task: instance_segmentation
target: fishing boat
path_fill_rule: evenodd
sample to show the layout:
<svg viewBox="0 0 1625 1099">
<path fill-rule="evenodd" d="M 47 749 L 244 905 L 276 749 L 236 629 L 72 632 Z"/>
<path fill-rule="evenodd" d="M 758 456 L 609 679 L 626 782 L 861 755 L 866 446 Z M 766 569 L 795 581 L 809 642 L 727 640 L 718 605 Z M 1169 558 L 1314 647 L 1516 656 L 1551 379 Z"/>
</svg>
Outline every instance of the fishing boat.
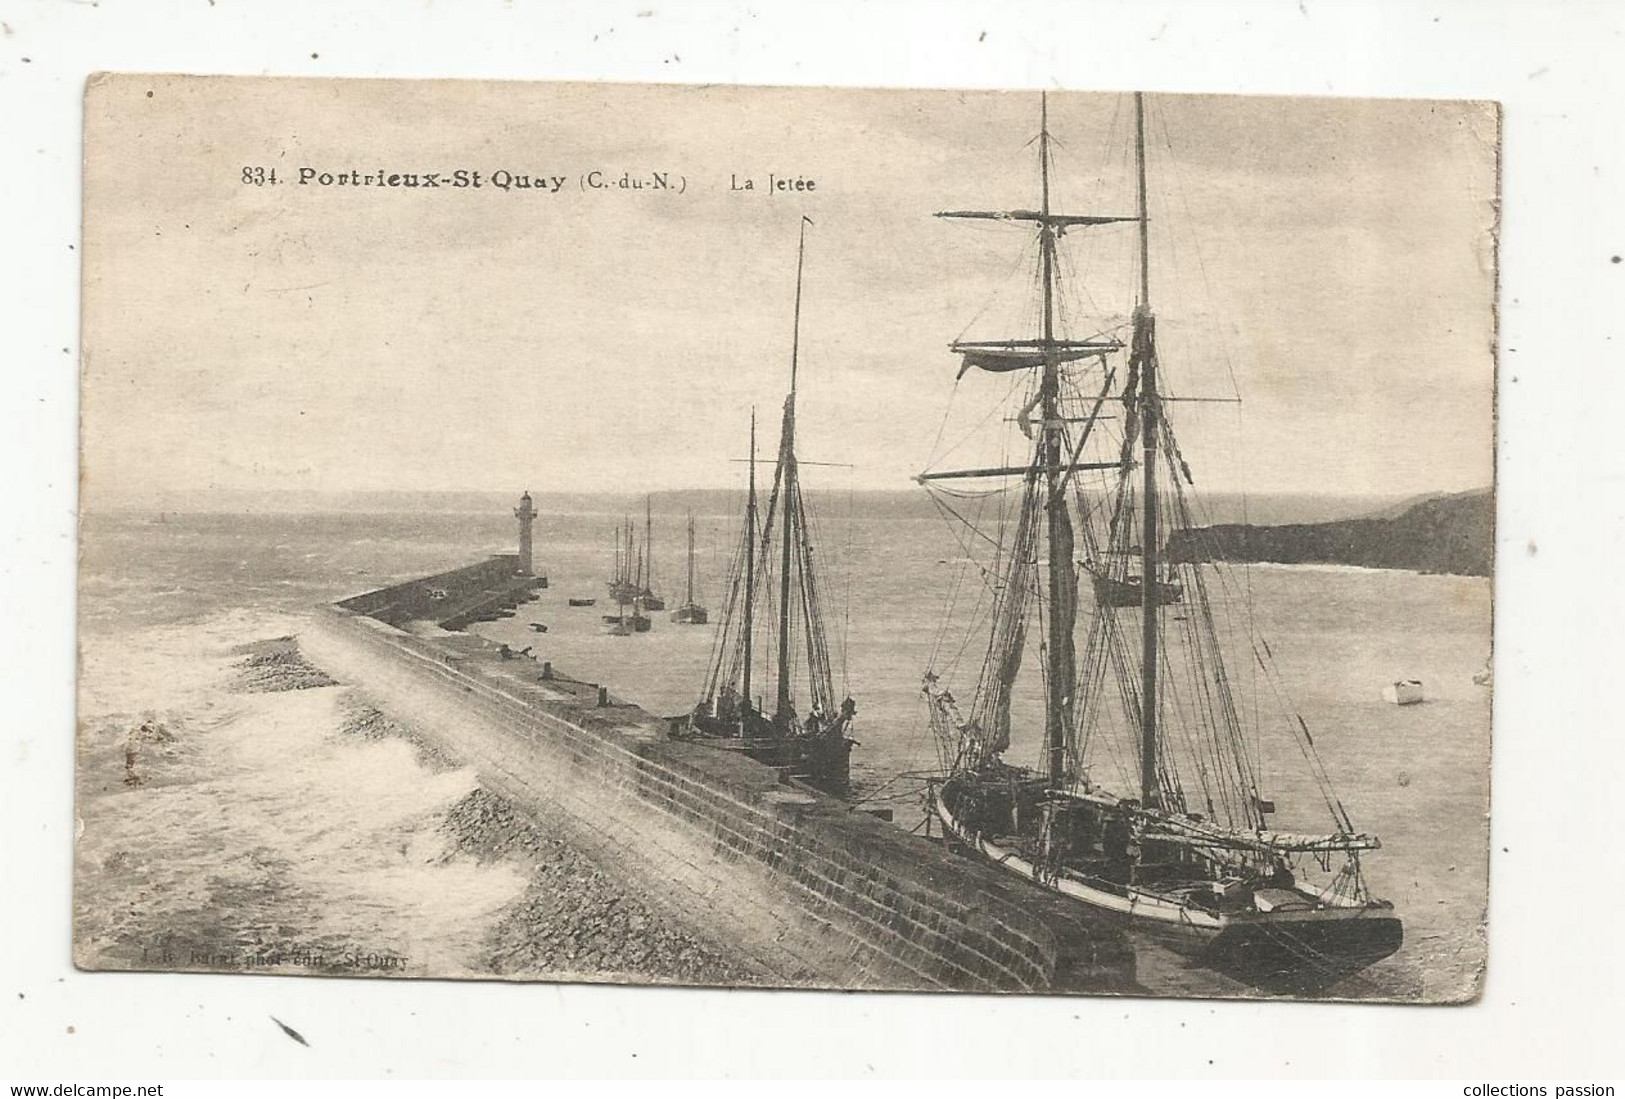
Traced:
<svg viewBox="0 0 1625 1099">
<path fill-rule="evenodd" d="M 570 607 L 593 607 L 596 603 L 596 599 L 592 597 L 571 597 L 566 600 Z"/>
<path fill-rule="evenodd" d="M 1113 575 L 1105 568 L 1087 560 L 1082 563 L 1082 568 L 1089 573 L 1096 602 L 1119 608 L 1141 606 L 1145 600 L 1142 578 L 1135 573 L 1120 577 Z M 1157 581 L 1153 597 L 1159 605 L 1178 603 L 1183 599 L 1183 586 L 1176 578 L 1166 577 Z"/>
<path fill-rule="evenodd" d="M 619 604 L 629 604 L 640 596 L 641 576 L 634 576 L 633 568 L 634 552 L 632 523 L 627 517 L 617 529 L 615 537 L 614 562 L 612 573 L 606 585 L 610 599 Z"/>
<path fill-rule="evenodd" d="M 644 542 L 640 550 L 640 563 L 637 595 L 643 609 L 651 611 L 664 611 L 666 606 L 664 599 L 654 591 L 654 566 L 652 532 L 652 505 L 650 497 L 646 497 L 646 517 Z"/>
<path fill-rule="evenodd" d="M 839 796 L 849 791 L 851 732 L 857 708 L 850 694 L 838 700 L 809 525 L 808 506 L 801 490 L 795 442 L 797 382 L 805 236 L 810 219 L 802 218 L 798 248 L 789 391 L 784 402 L 778 458 L 765 516 L 760 513 L 756 484 L 756 421 L 752 412 L 747 496 L 741 541 L 733 560 L 727 597 L 699 701 L 690 712 L 670 720 L 672 736 L 744 754 L 814 788 Z M 771 708 L 755 692 L 767 677 L 757 678 L 758 634 L 765 625 L 775 634 L 770 659 L 774 694 Z M 797 686 L 805 693 L 798 711 Z"/>
<path fill-rule="evenodd" d="M 708 609 L 694 600 L 694 566 L 695 530 L 693 516 L 689 513 L 687 523 L 687 576 L 684 602 L 671 616 L 673 621 L 680 624 L 699 625 L 708 624 Z"/>
<path fill-rule="evenodd" d="M 966 547 L 977 547 L 986 563 L 964 574 L 985 586 L 969 636 L 987 642 L 963 703 L 950 688 L 958 646 L 943 646 L 945 668 L 928 668 L 922 687 L 943 770 L 927 787 L 928 813 L 953 845 L 1041 888 L 1112 916 L 1258 985 L 1325 986 L 1396 951 L 1404 933 L 1392 905 L 1367 891 L 1360 856 L 1381 846 L 1376 836 L 1357 830 L 1332 785 L 1305 720 L 1292 710 L 1267 643 L 1255 633 L 1246 586 L 1222 564 L 1167 560 L 1164 530 L 1197 538 L 1195 482 L 1168 412 L 1180 401 L 1167 387 L 1153 308 L 1144 99 L 1134 95 L 1128 131 L 1136 209 L 1077 215 L 1054 212 L 1047 96 L 1039 109 L 1039 206 L 1015 211 L 949 210 L 938 217 L 1004 222 L 1036 234 L 1036 331 L 1010 340 L 953 342 L 961 374 L 991 372 L 1021 407 L 1020 464 L 925 472 L 919 478 Z M 1288 758 L 1307 762 L 1301 788 L 1331 819 L 1315 828 L 1305 806 L 1292 806 L 1289 828 L 1277 826 L 1275 800 L 1261 796 L 1262 776 L 1285 781 L 1260 761 L 1277 740 L 1293 742 Z M 1121 285 L 1087 287 L 1081 300 L 1060 272 L 1073 269 L 1063 237 L 1119 248 Z M 1078 605 L 1079 572 L 1114 585 L 1091 607 Z M 1039 748 L 1035 767 L 1005 761 L 1014 741 Z M 1039 667 L 1020 677 L 1026 649 L 1036 647 Z M 1260 702 L 1240 697 L 1256 680 Z M 977 601 L 956 590 L 958 607 Z"/>
<path fill-rule="evenodd" d="M 629 604 L 619 600 L 617 614 L 608 614 L 601 616 L 603 623 L 609 628 L 607 632 L 615 636 L 625 636 L 634 633 L 648 632 L 652 625 L 652 620 L 642 613 L 642 608 L 640 602 L 634 601 Z M 631 606 L 631 612 L 627 613 L 627 606 Z"/>
</svg>

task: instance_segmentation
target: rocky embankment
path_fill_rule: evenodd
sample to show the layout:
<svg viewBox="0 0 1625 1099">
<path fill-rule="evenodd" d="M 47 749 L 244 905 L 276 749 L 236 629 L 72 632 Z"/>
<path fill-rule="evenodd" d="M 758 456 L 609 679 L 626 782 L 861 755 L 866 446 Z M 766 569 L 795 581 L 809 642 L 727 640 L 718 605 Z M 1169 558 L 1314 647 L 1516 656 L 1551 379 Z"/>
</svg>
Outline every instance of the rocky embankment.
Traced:
<svg viewBox="0 0 1625 1099">
<path fill-rule="evenodd" d="M 237 679 L 232 688 L 239 693 L 266 693 L 334 686 L 335 681 L 305 659 L 298 649 L 297 639 L 290 635 L 277 638 L 247 643 L 234 650 L 242 657 L 235 665 Z"/>
<path fill-rule="evenodd" d="M 485 859 L 517 859 L 527 864 L 533 881 L 523 897 L 502 916 L 488 939 L 491 970 L 498 975 L 550 977 L 578 975 L 599 979 L 688 984 L 752 984 L 758 980 L 751 970 L 728 957 L 720 947 L 641 900 L 565 840 L 545 833 L 501 798 L 482 789 L 471 792 L 448 812 L 443 824 L 459 852 Z"/>
<path fill-rule="evenodd" d="M 720 946 L 669 914 L 652 908 L 560 834 L 554 834 L 495 794 L 477 788 L 446 810 L 440 826 L 448 841 L 443 859 L 467 858 L 520 864 L 531 881 L 522 897 L 502 912 L 487 933 L 482 949 L 491 973 L 506 977 L 565 978 L 676 984 L 750 984 L 758 981 L 750 969 L 729 957 Z M 284 637 L 240 646 L 234 689 L 246 693 L 276 692 L 338 685 L 303 657 L 294 638 Z M 357 694 L 345 699 L 339 735 L 367 740 L 396 738 L 412 744 L 420 764 L 434 773 L 457 768 L 461 764 L 438 746 L 388 717 Z"/>
<path fill-rule="evenodd" d="M 1294 564 L 1334 564 L 1475 576 L 1490 576 L 1493 556 L 1494 496 L 1488 489 L 1473 492 L 1427 498 L 1402 507 L 1389 514 L 1322 523 L 1264 526 L 1229 524 L 1173 532 L 1166 551 L 1173 560 L 1189 562 L 1218 560 Z"/>
</svg>

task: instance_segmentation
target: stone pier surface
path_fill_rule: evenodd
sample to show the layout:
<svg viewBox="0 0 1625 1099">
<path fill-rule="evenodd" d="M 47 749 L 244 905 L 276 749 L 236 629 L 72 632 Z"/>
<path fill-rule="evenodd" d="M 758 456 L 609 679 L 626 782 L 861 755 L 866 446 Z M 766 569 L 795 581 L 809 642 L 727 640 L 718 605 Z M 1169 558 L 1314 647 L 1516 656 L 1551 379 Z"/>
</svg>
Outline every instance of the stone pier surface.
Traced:
<svg viewBox="0 0 1625 1099">
<path fill-rule="evenodd" d="M 1135 958 L 1120 925 L 985 868 L 815 791 L 784 783 L 777 772 L 740 755 L 668 738 L 664 721 L 589 684 L 527 659 L 505 659 L 500 646 L 472 634 L 413 634 L 368 612 L 399 607 L 399 600 L 362 596 L 319 610 L 299 644 L 325 671 L 364 690 L 387 715 L 475 767 L 482 784 L 539 821 L 567 830 L 570 840 L 628 883 L 739 952 L 739 961 L 772 985 L 851 989 L 1074 992 L 1131 991 Z M 489 563 L 394 588 L 459 592 L 507 580 Z"/>
</svg>

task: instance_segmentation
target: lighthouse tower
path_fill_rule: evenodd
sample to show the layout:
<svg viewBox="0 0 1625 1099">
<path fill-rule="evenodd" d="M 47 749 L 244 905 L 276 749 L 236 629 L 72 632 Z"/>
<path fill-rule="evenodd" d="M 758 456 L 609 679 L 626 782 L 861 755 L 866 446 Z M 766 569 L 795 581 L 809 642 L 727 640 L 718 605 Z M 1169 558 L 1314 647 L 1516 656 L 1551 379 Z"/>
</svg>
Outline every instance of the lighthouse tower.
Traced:
<svg viewBox="0 0 1625 1099">
<path fill-rule="evenodd" d="M 527 490 L 521 498 L 519 507 L 515 509 L 514 513 L 519 522 L 519 540 L 518 571 L 520 575 L 529 576 L 533 574 L 533 524 L 537 514 L 533 506 L 532 498 Z"/>
</svg>

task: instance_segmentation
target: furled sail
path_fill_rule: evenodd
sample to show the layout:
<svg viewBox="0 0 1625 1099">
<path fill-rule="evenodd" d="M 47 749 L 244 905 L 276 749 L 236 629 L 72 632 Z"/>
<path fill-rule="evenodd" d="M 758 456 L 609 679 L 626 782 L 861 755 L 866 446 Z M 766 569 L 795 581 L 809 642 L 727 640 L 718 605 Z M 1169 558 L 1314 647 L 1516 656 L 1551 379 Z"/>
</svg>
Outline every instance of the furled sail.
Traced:
<svg viewBox="0 0 1625 1099">
<path fill-rule="evenodd" d="M 1061 679 L 1056 695 L 1062 702 L 1059 717 L 1062 728 L 1070 733 L 1074 726 L 1073 722 L 1076 667 L 1073 632 L 1077 606 L 1077 582 L 1073 526 L 1064 500 L 1049 510 L 1050 533 L 1048 551 L 1052 562 L 1066 562 L 1065 567 L 1053 572 L 1054 582 L 1050 610 L 1052 627 L 1050 642 L 1057 652 L 1050 674 Z"/>
<path fill-rule="evenodd" d="M 997 595 L 991 644 L 984 662 L 970 734 L 977 742 L 968 746 L 970 757 L 980 762 L 1007 749 L 1010 744 L 1010 706 L 1012 693 L 1022 665 L 1030 595 L 1033 591 L 1040 495 L 1035 477 L 1030 473 L 1014 537 L 1006 558 Z"/>
<path fill-rule="evenodd" d="M 998 373 L 1041 367 L 1047 362 L 1068 363 L 1104 354 L 1121 346 L 1114 341 L 1048 341 L 1015 340 L 987 342 L 955 342 L 950 349 L 962 358 L 956 381 L 972 369 Z"/>
</svg>

